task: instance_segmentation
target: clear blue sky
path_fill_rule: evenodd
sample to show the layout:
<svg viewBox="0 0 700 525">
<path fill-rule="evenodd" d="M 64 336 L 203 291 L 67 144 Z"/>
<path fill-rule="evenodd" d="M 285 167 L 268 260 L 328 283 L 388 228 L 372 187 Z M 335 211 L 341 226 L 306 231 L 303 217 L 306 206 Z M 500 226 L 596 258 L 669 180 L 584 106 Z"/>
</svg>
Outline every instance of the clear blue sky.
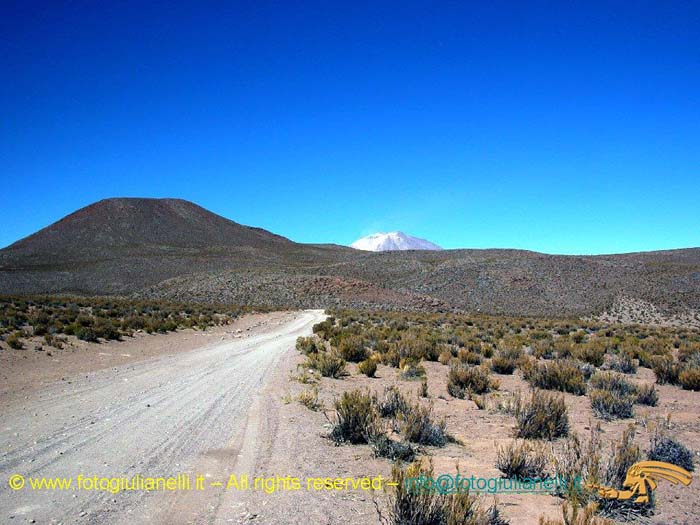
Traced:
<svg viewBox="0 0 700 525">
<path fill-rule="evenodd" d="M 269 2 L 258 0 L 247 2 L 193 3 L 97 2 L 5 2 L 0 20 L 0 171 L 2 191 L 0 245 L 4 246 L 95 200 L 117 196 L 184 197 L 237 222 L 263 227 L 297 241 L 349 243 L 367 233 L 399 229 L 449 247 L 513 247 L 556 253 L 603 253 L 700 246 L 700 3 L 692 1 L 548 2 Z"/>
</svg>

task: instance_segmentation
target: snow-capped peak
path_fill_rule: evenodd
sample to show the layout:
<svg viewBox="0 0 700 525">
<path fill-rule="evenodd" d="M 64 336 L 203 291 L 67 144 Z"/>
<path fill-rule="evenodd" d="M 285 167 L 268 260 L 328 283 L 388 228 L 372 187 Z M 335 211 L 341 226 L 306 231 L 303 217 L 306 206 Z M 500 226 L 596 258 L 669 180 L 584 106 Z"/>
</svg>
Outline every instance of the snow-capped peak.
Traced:
<svg viewBox="0 0 700 525">
<path fill-rule="evenodd" d="M 426 240 L 407 235 L 399 231 L 384 233 L 375 233 L 359 239 L 351 244 L 351 248 L 368 251 L 376 251 L 417 250 L 443 250 L 440 246 Z"/>
</svg>

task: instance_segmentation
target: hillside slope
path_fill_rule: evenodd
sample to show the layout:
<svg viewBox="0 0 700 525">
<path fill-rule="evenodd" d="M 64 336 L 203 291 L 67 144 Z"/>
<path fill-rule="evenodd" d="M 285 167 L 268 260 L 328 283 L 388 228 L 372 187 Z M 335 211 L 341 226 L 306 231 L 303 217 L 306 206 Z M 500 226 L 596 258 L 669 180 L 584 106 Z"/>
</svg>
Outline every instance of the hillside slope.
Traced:
<svg viewBox="0 0 700 525">
<path fill-rule="evenodd" d="M 347 307 L 477 311 L 518 315 L 576 316 L 597 314 L 617 308 L 623 318 L 636 319 L 634 310 L 647 305 L 658 312 L 680 314 L 695 320 L 700 309 L 700 248 L 604 256 L 557 256 L 519 250 L 470 250 L 366 252 L 334 245 L 309 245 L 296 243 L 266 231 L 237 224 L 186 201 L 167 199 L 111 199 L 91 205 L 0 251 L 0 293 L 24 293 L 135 294 L 141 296 L 213 302 L 228 302 L 283 307 Z"/>
</svg>

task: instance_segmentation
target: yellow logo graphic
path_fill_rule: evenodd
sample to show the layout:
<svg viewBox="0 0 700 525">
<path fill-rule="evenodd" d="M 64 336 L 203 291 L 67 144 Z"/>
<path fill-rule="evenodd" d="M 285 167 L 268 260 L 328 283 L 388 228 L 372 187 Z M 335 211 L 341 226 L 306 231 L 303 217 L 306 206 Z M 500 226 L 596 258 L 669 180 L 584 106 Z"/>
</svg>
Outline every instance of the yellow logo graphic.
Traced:
<svg viewBox="0 0 700 525">
<path fill-rule="evenodd" d="M 657 461 L 643 461 L 633 464 L 628 470 L 623 485 L 626 490 L 618 490 L 614 488 L 597 485 L 592 485 L 591 488 L 596 489 L 601 497 L 608 499 L 628 500 L 636 495 L 635 503 L 648 503 L 650 494 L 658 485 L 659 480 L 664 479 L 674 484 L 682 483 L 686 487 L 692 482 L 692 474 L 683 468 L 673 464 Z"/>
</svg>

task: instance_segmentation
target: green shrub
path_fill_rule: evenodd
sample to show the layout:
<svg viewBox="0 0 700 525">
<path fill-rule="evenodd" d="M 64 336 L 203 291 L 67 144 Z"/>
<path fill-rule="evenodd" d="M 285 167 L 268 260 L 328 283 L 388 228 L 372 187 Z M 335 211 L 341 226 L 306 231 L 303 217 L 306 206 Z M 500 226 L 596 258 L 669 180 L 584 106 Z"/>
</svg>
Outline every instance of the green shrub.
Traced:
<svg viewBox="0 0 700 525">
<path fill-rule="evenodd" d="M 551 440 L 568 434 L 569 428 L 568 411 L 563 397 L 540 390 L 533 390 L 530 400 L 521 404 L 516 415 L 517 425 L 517 437 L 527 439 L 547 439 Z"/>
<path fill-rule="evenodd" d="M 121 334 L 118 330 L 109 320 L 105 319 L 98 319 L 94 326 L 94 332 L 96 337 L 101 338 L 108 340 L 121 340 Z"/>
<path fill-rule="evenodd" d="M 338 354 L 346 361 L 358 363 L 367 359 L 368 355 L 367 345 L 363 338 L 356 336 L 350 336 L 342 339 L 338 345 Z"/>
<path fill-rule="evenodd" d="M 519 442 L 515 441 L 504 447 L 499 447 L 497 453 L 496 467 L 508 478 L 523 480 L 527 478 L 532 479 L 537 478 L 544 479 L 547 475 L 547 456 L 543 447 L 538 445 L 534 445 L 526 441 Z"/>
<path fill-rule="evenodd" d="M 524 377 L 533 387 L 542 389 L 559 391 L 571 393 L 577 395 L 583 395 L 586 391 L 586 386 L 583 373 L 580 368 L 575 362 L 566 360 L 559 360 L 557 361 L 548 361 L 540 363 L 535 362 L 529 364 L 523 368 Z"/>
<path fill-rule="evenodd" d="M 339 400 L 335 401 L 335 406 L 337 422 L 333 427 L 331 434 L 332 439 L 338 444 L 347 442 L 352 444 L 367 443 L 370 435 L 378 434 L 377 425 L 377 414 L 371 396 L 367 393 L 360 390 L 356 390 L 349 392 L 344 392 Z"/>
<path fill-rule="evenodd" d="M 301 353 L 308 356 L 309 354 L 318 353 L 319 351 L 324 349 L 322 344 L 316 337 L 310 336 L 312 337 L 299 337 L 296 342 L 296 349 Z"/>
<path fill-rule="evenodd" d="M 304 365 L 307 368 L 317 370 L 323 377 L 339 378 L 346 375 L 346 364 L 345 360 L 337 356 L 331 352 L 324 352 L 309 355 Z"/>
<path fill-rule="evenodd" d="M 499 385 L 497 380 L 491 378 L 488 368 L 475 366 L 470 367 L 462 364 L 458 364 L 451 367 L 448 376 L 447 390 L 450 395 L 457 398 L 464 399 L 469 393 L 482 394 L 498 388 Z"/>
<path fill-rule="evenodd" d="M 374 377 L 377 369 L 377 364 L 374 358 L 370 358 L 363 361 L 358 364 L 358 368 L 359 372 L 369 377 Z"/>
<path fill-rule="evenodd" d="M 98 338 L 96 333 L 92 328 L 85 326 L 81 326 L 76 330 L 75 334 L 79 340 L 82 340 L 88 342 L 98 342 Z"/>
<path fill-rule="evenodd" d="M 598 367 L 603 365 L 606 352 L 605 345 L 599 341 L 595 340 L 585 344 L 574 347 L 572 354 L 575 358 L 588 363 L 594 366 Z"/>
</svg>

